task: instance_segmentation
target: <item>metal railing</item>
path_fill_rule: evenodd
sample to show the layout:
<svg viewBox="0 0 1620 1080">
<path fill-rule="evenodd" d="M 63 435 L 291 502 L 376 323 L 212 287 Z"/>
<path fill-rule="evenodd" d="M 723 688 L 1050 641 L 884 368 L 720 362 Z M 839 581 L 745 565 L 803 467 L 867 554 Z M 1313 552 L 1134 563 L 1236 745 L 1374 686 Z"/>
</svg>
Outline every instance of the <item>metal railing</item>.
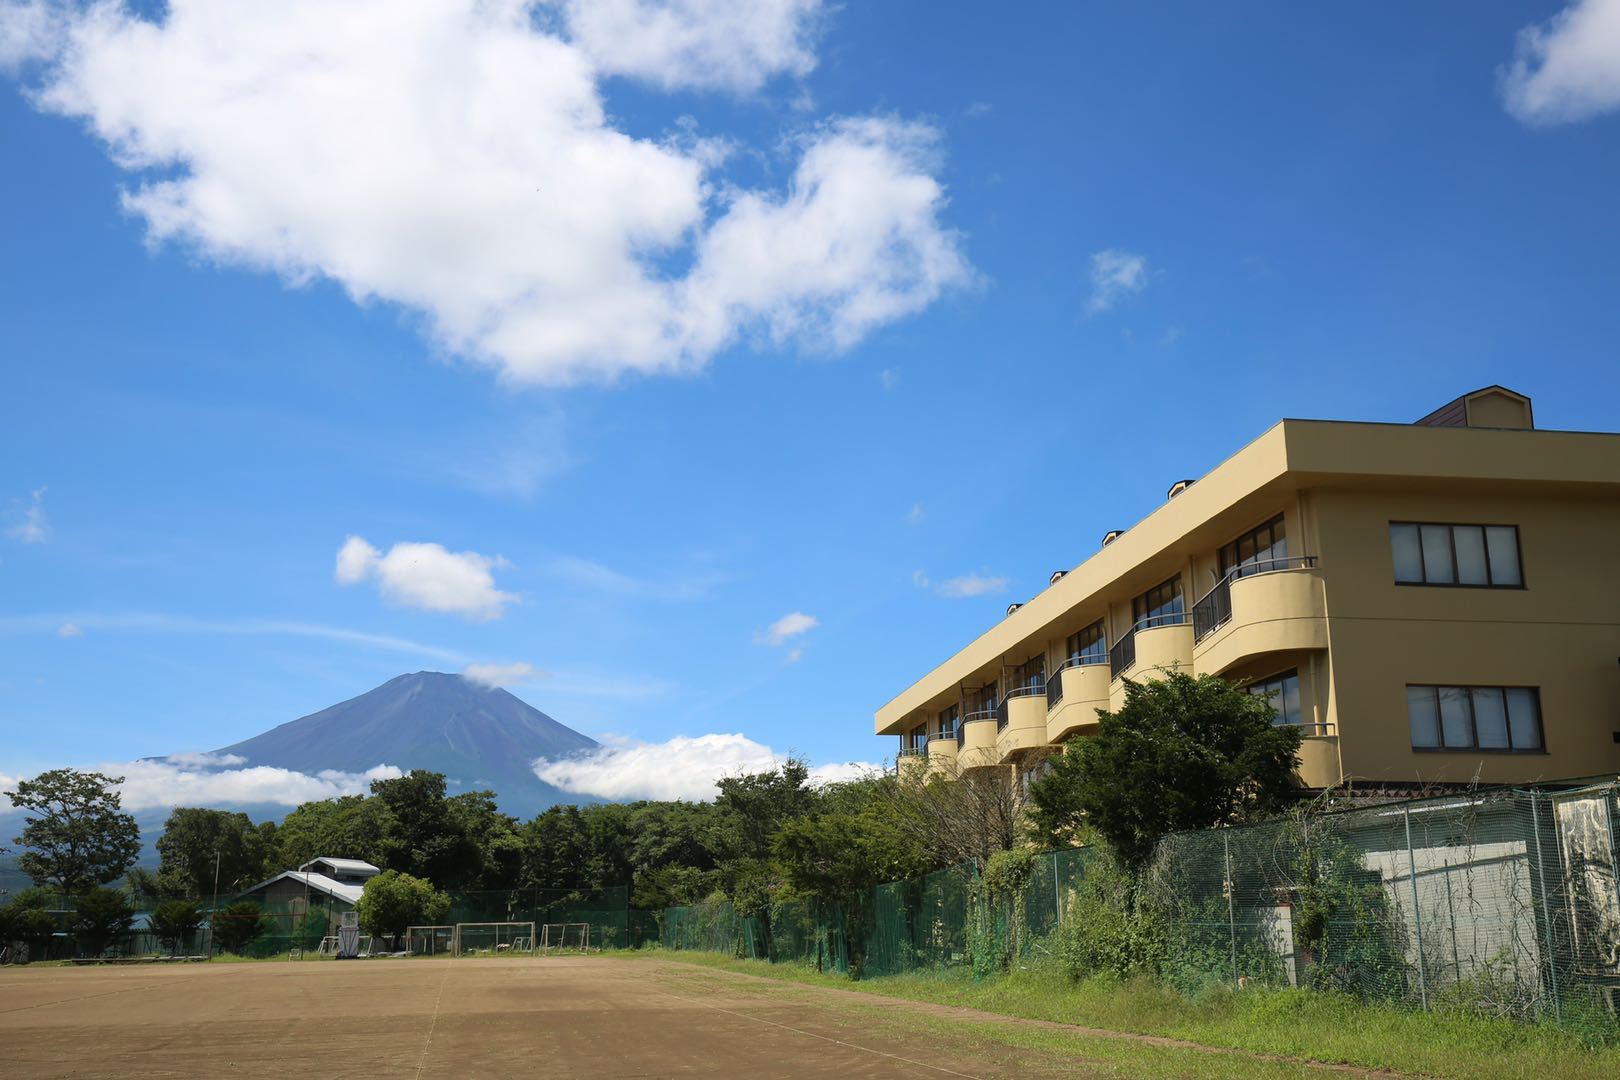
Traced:
<svg viewBox="0 0 1620 1080">
<path fill-rule="evenodd" d="M 934 734 L 929 738 L 932 740 L 951 740 L 960 741 L 960 725 L 948 727 L 942 727 Z"/>
<path fill-rule="evenodd" d="M 996 708 L 988 706 L 964 715 L 957 730 L 957 739 L 959 748 L 965 744 L 965 733 L 966 727 L 969 723 L 996 719 Z"/>
<path fill-rule="evenodd" d="M 1109 653 L 1105 650 L 1098 653 L 1085 653 L 1069 656 L 1046 680 L 1047 707 L 1049 712 L 1061 702 L 1063 694 L 1063 684 L 1062 673 L 1067 669 L 1109 663 Z"/>
<path fill-rule="evenodd" d="M 918 757 L 927 757 L 926 745 L 922 746 L 902 746 L 899 752 L 899 758 Z"/>
<path fill-rule="evenodd" d="M 1315 568 L 1316 556 L 1298 556 L 1266 559 L 1236 566 L 1230 570 L 1201 598 L 1191 607 L 1195 641 L 1199 641 L 1230 620 L 1232 616 L 1230 590 L 1232 580 L 1280 570 Z"/>
<path fill-rule="evenodd" d="M 1109 658 L 1111 677 L 1117 677 L 1136 663 L 1135 637 L 1139 631 L 1165 626 L 1182 625 L 1191 622 L 1191 614 L 1186 611 L 1145 616 L 1137 621 L 1110 649 Z"/>
</svg>

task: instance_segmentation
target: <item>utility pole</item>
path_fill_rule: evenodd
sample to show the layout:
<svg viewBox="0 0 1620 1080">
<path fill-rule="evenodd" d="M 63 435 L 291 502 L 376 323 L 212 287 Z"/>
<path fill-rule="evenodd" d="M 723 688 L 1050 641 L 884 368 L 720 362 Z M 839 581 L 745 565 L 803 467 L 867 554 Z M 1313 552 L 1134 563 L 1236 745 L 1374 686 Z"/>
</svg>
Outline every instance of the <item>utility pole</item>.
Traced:
<svg viewBox="0 0 1620 1080">
<path fill-rule="evenodd" d="M 214 876 L 213 895 L 210 909 L 209 928 L 209 953 L 211 957 L 214 951 L 215 931 L 218 914 L 219 872 L 220 874 L 221 851 L 216 848 L 216 863 Z"/>
</svg>

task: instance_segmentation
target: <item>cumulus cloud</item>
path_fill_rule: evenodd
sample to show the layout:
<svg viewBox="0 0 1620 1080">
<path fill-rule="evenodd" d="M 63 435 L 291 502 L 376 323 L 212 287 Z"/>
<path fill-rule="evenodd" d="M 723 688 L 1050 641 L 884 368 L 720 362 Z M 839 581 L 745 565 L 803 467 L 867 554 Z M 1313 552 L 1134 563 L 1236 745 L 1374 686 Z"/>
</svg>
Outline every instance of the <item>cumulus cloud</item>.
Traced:
<svg viewBox="0 0 1620 1080">
<path fill-rule="evenodd" d="M 42 487 L 31 491 L 29 502 L 23 510 L 18 521 L 7 530 L 8 535 L 22 543 L 35 544 L 46 542 L 50 536 L 50 529 L 46 519 L 42 501 L 46 488 Z"/>
<path fill-rule="evenodd" d="M 589 753 L 564 759 L 536 759 L 532 771 L 541 780 L 571 794 L 586 794 L 613 800 L 644 799 L 681 799 L 702 801 L 714 798 L 716 780 L 729 775 L 767 771 L 784 763 L 787 757 L 739 733 L 676 737 L 660 744 L 622 740 L 611 742 Z M 811 781 L 821 783 L 849 779 L 880 770 L 875 764 L 852 762 L 819 765 L 811 770 Z"/>
<path fill-rule="evenodd" d="M 514 662 L 506 664 L 474 663 L 468 664 L 461 673 L 466 679 L 484 686 L 493 688 L 517 685 L 546 677 L 547 673 L 526 662 Z"/>
<path fill-rule="evenodd" d="M 1005 577 L 971 573 L 957 576 L 938 582 L 931 580 L 925 571 L 918 569 L 912 575 L 913 584 L 918 588 L 932 591 L 945 598 L 956 599 L 970 598 L 1003 592 L 1009 583 Z"/>
<path fill-rule="evenodd" d="M 641 78 L 667 89 L 722 89 L 743 92 L 758 90 L 770 77 L 781 74 L 803 77 L 815 67 L 814 40 L 820 29 L 822 0 L 565 0 L 564 7 L 568 35 L 604 73 Z"/>
<path fill-rule="evenodd" d="M 401 769 L 384 763 L 360 773 L 330 770 L 308 773 L 267 766 L 250 766 L 241 756 L 192 753 L 161 758 L 95 765 L 94 771 L 125 778 L 119 788 L 123 809 L 132 811 L 179 806 L 211 806 L 267 804 L 292 807 L 302 802 L 368 792 L 372 780 L 403 776 Z M 14 785 L 16 777 L 0 777 Z"/>
<path fill-rule="evenodd" d="M 1519 33 L 1515 57 L 1502 73 L 1502 88 L 1505 106 L 1511 114 L 1526 124 L 1548 125 L 1582 120 L 1620 107 L 1620 0 L 1577 0 L 1546 22 L 1527 27 Z"/>
<path fill-rule="evenodd" d="M 1147 286 L 1148 266 L 1145 256 L 1118 249 L 1109 249 L 1094 253 L 1091 257 L 1090 281 L 1092 290 L 1087 306 L 1087 311 L 1094 314 L 1107 311 L 1126 296 L 1141 292 Z"/>
<path fill-rule="evenodd" d="M 748 191 L 725 181 L 726 140 L 688 130 L 665 138 L 632 137 L 604 109 L 599 81 L 613 71 L 665 86 L 753 87 L 771 74 L 808 71 L 818 6 L 810 0 L 620 0 L 564 3 L 556 19 L 537 18 L 537 2 L 450 0 L 435 4 L 310 0 L 173 0 L 149 19 L 112 4 L 76 10 L 32 100 L 43 110 L 82 120 L 131 178 L 122 200 L 156 243 L 175 242 L 221 263 L 275 272 L 294 285 L 328 278 L 358 301 L 383 300 L 413 310 L 442 348 L 523 382 L 555 385 L 694 370 L 744 335 L 811 349 L 846 350 L 879 326 L 916 312 L 972 277 L 957 234 L 944 225 L 937 129 L 892 116 L 830 118 L 784 143 L 794 163 L 781 187 Z"/>
<path fill-rule="evenodd" d="M 780 646 L 816 627 L 820 623 L 816 617 L 800 612 L 794 612 L 783 616 L 772 623 L 764 630 L 755 634 L 755 643 L 773 646 Z"/>
<path fill-rule="evenodd" d="M 60 48 L 64 28 L 60 13 L 52 6 L 38 0 L 0 0 L 0 71 L 28 62 L 48 58 Z"/>
<path fill-rule="evenodd" d="M 476 620 L 499 619 L 506 604 L 516 601 L 517 596 L 496 590 L 492 569 L 506 565 L 504 560 L 469 551 L 453 553 L 436 543 L 405 542 L 397 543 L 385 554 L 360 537 L 350 535 L 338 552 L 334 576 L 337 583 L 348 586 L 375 579 L 384 598 L 394 604 L 430 611 L 452 613 Z"/>
</svg>

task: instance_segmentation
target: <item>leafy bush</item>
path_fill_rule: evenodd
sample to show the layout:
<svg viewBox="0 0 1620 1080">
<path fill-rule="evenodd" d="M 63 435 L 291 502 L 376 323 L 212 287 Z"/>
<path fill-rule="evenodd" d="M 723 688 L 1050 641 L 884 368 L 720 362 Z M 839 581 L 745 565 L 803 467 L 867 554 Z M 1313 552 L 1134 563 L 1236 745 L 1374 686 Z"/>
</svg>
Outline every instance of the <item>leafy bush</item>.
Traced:
<svg viewBox="0 0 1620 1080">
<path fill-rule="evenodd" d="M 94 888 L 79 897 L 69 927 L 76 946 L 84 955 L 92 957 L 99 956 L 116 940 L 127 934 L 133 921 L 135 912 L 122 892 L 105 888 Z"/>
<path fill-rule="evenodd" d="M 157 905 L 150 916 L 151 927 L 155 937 L 174 954 L 199 928 L 203 920 L 203 912 L 194 902 L 186 900 L 169 900 Z"/>
<path fill-rule="evenodd" d="M 213 940 L 217 947 L 227 952 L 240 954 L 254 941 L 269 929 L 270 919 L 262 913 L 258 905 L 250 901 L 240 901 L 227 906 L 212 916 Z"/>
</svg>

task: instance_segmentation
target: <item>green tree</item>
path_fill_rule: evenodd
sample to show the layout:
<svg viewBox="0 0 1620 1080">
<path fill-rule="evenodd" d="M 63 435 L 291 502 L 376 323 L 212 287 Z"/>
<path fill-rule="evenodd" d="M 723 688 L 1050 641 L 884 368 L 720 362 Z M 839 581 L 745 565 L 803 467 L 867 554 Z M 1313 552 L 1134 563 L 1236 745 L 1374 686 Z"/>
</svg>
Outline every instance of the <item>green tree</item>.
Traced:
<svg viewBox="0 0 1620 1080">
<path fill-rule="evenodd" d="M 1275 815 L 1289 804 L 1298 790 L 1293 776 L 1302 735 L 1298 727 L 1275 725 L 1273 707 L 1265 700 L 1216 676 L 1167 672 L 1162 679 L 1142 683 L 1126 680 L 1124 705 L 1116 712 L 1099 712 L 1099 733 L 1071 741 L 1046 776 L 1030 785 L 1031 827 L 1037 838 L 1048 845 L 1068 844 L 1083 825 L 1092 826 L 1127 871 L 1134 872 L 1146 864 L 1159 838 L 1171 832 L 1253 821 Z"/>
<path fill-rule="evenodd" d="M 203 913 L 200 907 L 190 900 L 175 899 L 163 901 L 155 907 L 150 917 L 151 930 L 158 941 L 170 949 L 172 956 L 190 938 L 197 932 L 203 922 Z"/>
<path fill-rule="evenodd" d="M 211 916 L 212 936 L 215 946 L 227 952 L 240 954 L 255 940 L 268 930 L 271 920 L 263 913 L 258 905 L 250 901 L 241 901 L 225 906 Z"/>
<path fill-rule="evenodd" d="M 382 867 L 444 883 L 449 888 L 463 888 L 476 881 L 480 870 L 480 853 L 476 842 L 461 828 L 447 801 L 445 775 L 415 768 L 403 777 L 375 780 L 371 784 L 372 796 L 387 813 Z"/>
<path fill-rule="evenodd" d="M 23 945 L 28 959 L 43 959 L 47 954 L 51 940 L 58 928 L 58 918 L 50 909 L 54 899 L 50 891 L 36 887 L 22 890 L 15 894 L 7 904 L 0 907 L 0 945 L 19 943 Z"/>
<path fill-rule="evenodd" d="M 133 921 L 135 913 L 122 891 L 99 887 L 90 890 L 78 897 L 68 928 L 78 949 L 87 956 L 94 957 L 104 952 L 113 942 L 127 934 Z"/>
<path fill-rule="evenodd" d="M 15 791 L 4 792 L 15 807 L 30 815 L 14 841 L 26 849 L 18 861 L 20 866 L 37 884 L 51 884 L 70 894 L 119 879 L 135 862 L 140 844 L 138 827 L 133 817 L 123 812 L 117 788 L 124 778 L 70 769 L 47 770 L 31 780 L 20 780 Z"/>
<path fill-rule="evenodd" d="M 515 819 L 499 811 L 493 792 L 485 790 L 462 793 L 445 800 L 451 827 L 469 841 L 475 853 L 476 871 L 459 887 L 473 889 L 497 889 L 511 886 L 520 879 L 523 851 Z"/>
<path fill-rule="evenodd" d="M 367 881 L 357 906 L 361 928 L 372 935 L 391 937 L 397 949 L 399 936 L 410 926 L 438 924 L 449 911 L 450 901 L 446 894 L 435 889 L 430 881 L 389 869 Z"/>
<path fill-rule="evenodd" d="M 357 858 L 379 865 L 384 865 L 386 838 L 391 827 L 383 803 L 358 795 L 302 803 L 288 814 L 273 834 L 276 869 L 290 869 L 321 856 Z"/>
<path fill-rule="evenodd" d="M 202 898 L 213 896 L 216 880 L 216 858 L 218 891 L 223 895 L 233 894 L 269 876 L 265 834 L 244 814 L 211 809 L 177 808 L 171 812 L 156 846 L 160 859 L 157 884 L 165 896 Z"/>
</svg>

